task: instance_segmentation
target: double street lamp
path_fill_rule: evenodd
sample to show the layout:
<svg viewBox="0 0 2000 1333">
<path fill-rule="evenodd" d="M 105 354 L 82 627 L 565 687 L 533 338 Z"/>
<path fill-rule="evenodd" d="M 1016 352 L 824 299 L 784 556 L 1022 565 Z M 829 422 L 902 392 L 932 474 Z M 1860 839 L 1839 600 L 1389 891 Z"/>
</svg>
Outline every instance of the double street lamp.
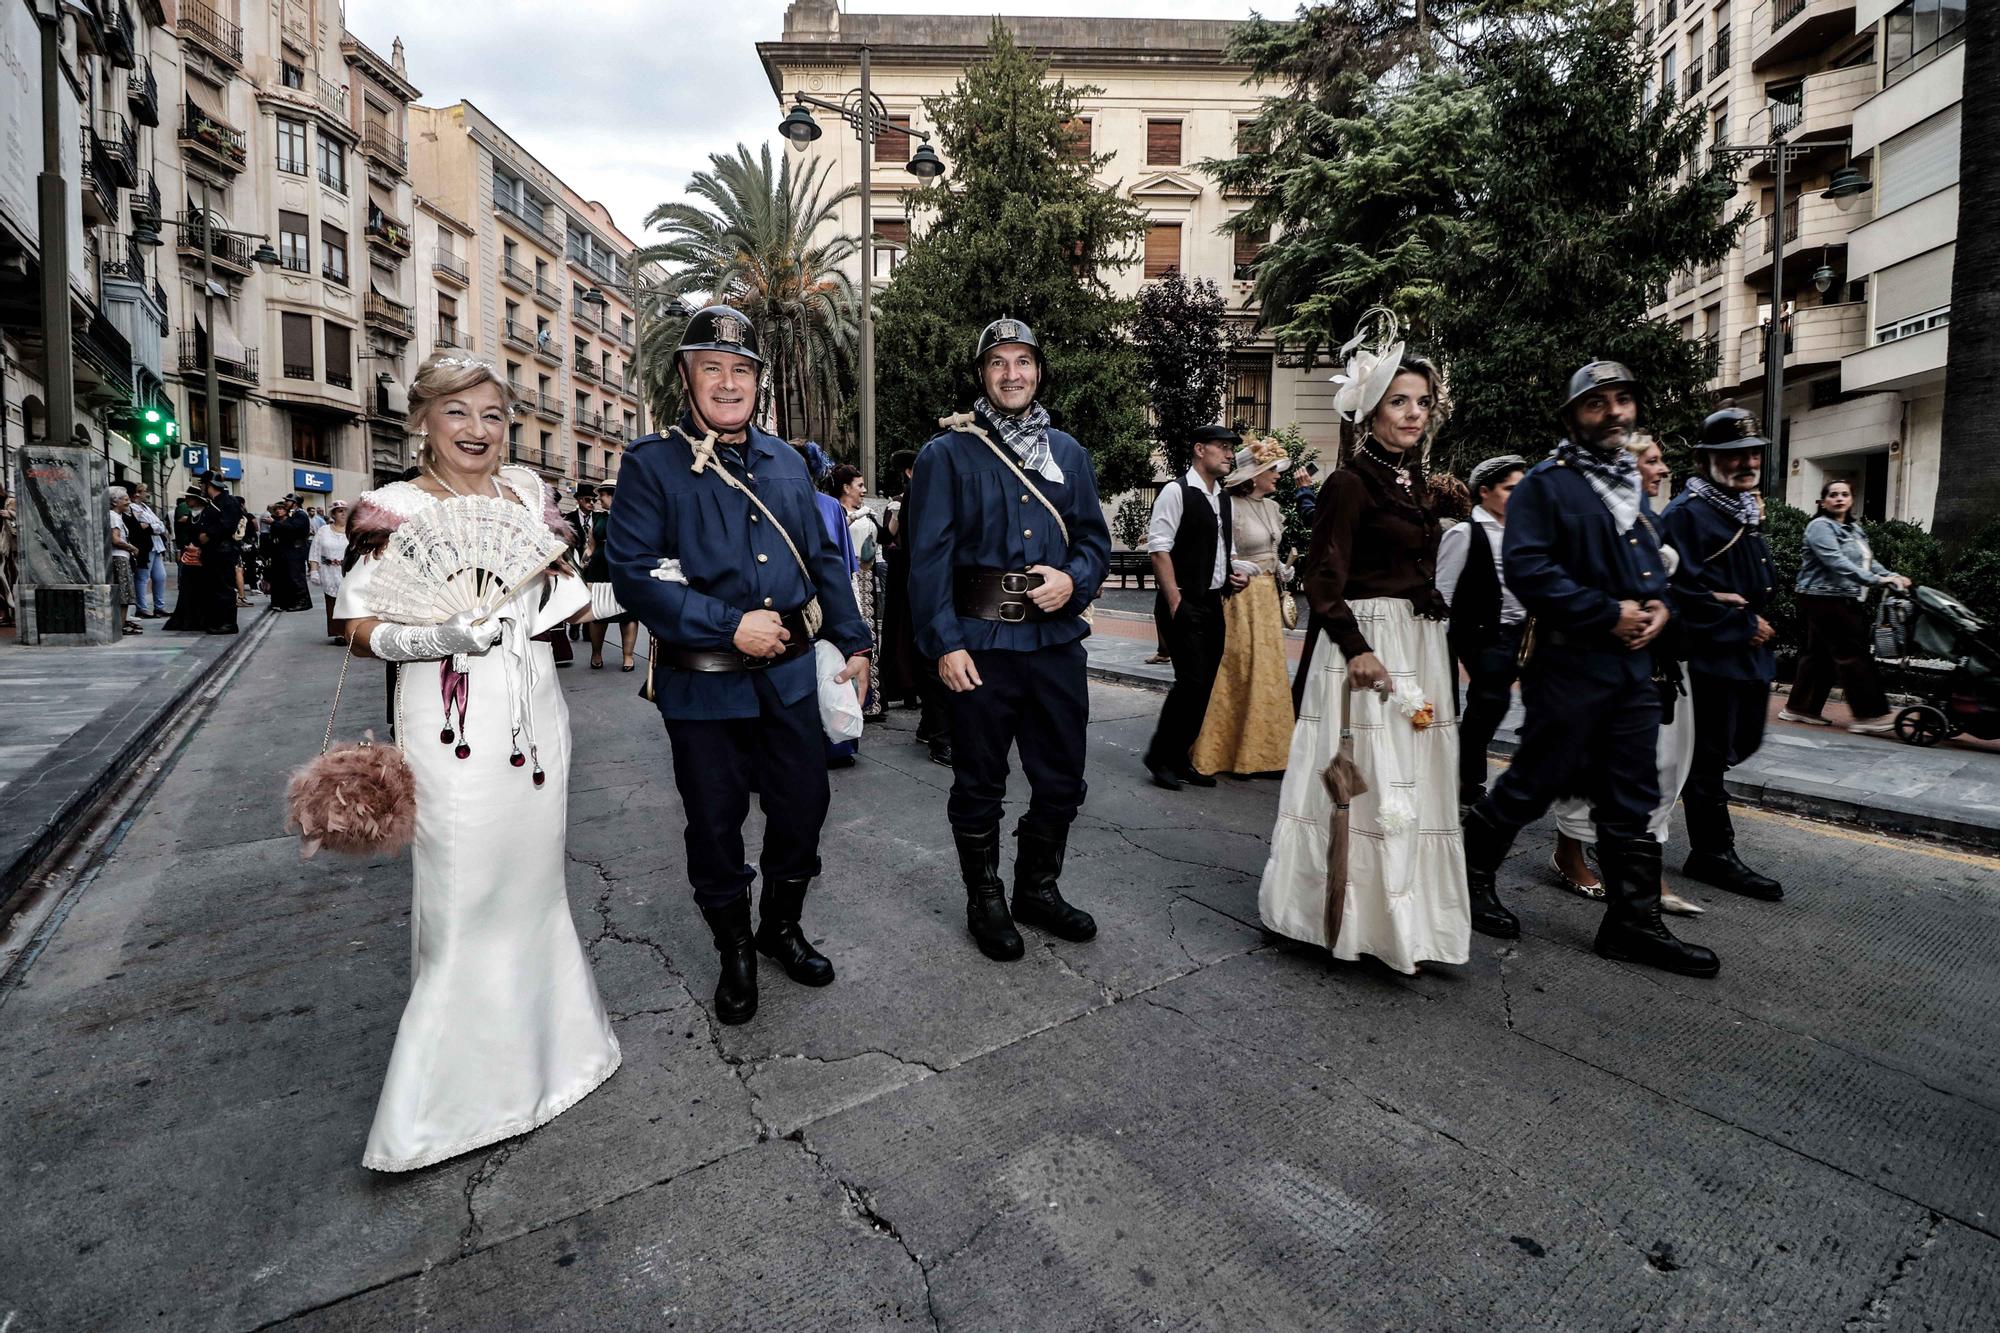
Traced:
<svg viewBox="0 0 2000 1333">
<path fill-rule="evenodd" d="M 1785 472 L 1789 466 L 1789 451 L 1784 439 L 1784 392 L 1787 322 L 1783 316 L 1786 231 L 1786 181 L 1789 168 L 1804 157 L 1821 150 L 1846 150 L 1851 147 L 1845 139 L 1789 142 L 1777 136 L 1769 143 L 1716 145 L 1711 151 L 1718 162 L 1769 161 L 1774 175 L 1774 208 L 1770 217 L 1772 258 L 1770 317 L 1764 329 L 1765 343 L 1764 427 L 1776 456 L 1764 469 L 1764 491 L 1782 496 Z M 1870 185 L 1858 169 L 1849 164 L 1834 172 L 1829 188 L 1820 194 L 1845 211 Z M 1836 275 L 1824 262 L 1813 275 L 1814 286 L 1823 294 L 1830 288 Z"/>
<path fill-rule="evenodd" d="M 836 102 L 794 92 L 791 109 L 779 126 L 779 131 L 794 147 L 802 149 L 824 133 L 809 108 L 816 108 L 838 117 L 853 129 L 860 142 L 859 182 L 862 244 L 860 295 L 860 454 L 862 475 L 871 488 L 877 484 L 876 462 L 872 280 L 875 249 L 872 212 L 872 163 L 876 141 L 884 134 L 897 133 L 918 138 L 921 144 L 909 157 L 905 169 L 926 184 L 944 174 L 946 166 L 931 147 L 927 132 L 892 125 L 884 102 L 872 92 L 870 78 L 870 49 L 864 45 L 859 52 L 860 86 Z"/>
</svg>

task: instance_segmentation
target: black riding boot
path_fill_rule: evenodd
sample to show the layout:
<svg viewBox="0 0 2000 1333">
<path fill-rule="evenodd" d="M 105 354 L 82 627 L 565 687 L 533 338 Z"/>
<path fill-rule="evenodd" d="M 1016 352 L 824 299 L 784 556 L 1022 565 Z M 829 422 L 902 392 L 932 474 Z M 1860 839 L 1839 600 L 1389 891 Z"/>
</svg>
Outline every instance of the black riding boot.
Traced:
<svg viewBox="0 0 2000 1333">
<path fill-rule="evenodd" d="M 1742 861 L 1735 851 L 1733 828 L 1726 805 L 1702 805 L 1684 802 L 1692 849 L 1681 873 L 1709 885 L 1756 899 L 1773 902 L 1783 900 L 1783 890 L 1779 882 L 1754 870 Z"/>
<path fill-rule="evenodd" d="M 1013 882 L 1012 915 L 1017 922 L 1042 929 L 1062 939 L 1077 942 L 1090 940 L 1096 935 L 1096 924 L 1090 914 L 1066 902 L 1057 888 L 1066 850 L 1067 829 L 1052 834 L 1023 827 L 1017 829 L 1017 855 Z"/>
<path fill-rule="evenodd" d="M 752 933 L 750 900 L 747 892 L 722 907 L 703 907 L 701 911 L 711 930 L 720 958 L 720 969 L 714 997 L 715 1017 L 723 1023 L 732 1025 L 744 1023 L 754 1016 L 757 1007 L 756 956 Z"/>
<path fill-rule="evenodd" d="M 953 833 L 967 895 L 967 927 L 983 955 L 998 962 L 1019 959 L 1024 953 L 1024 944 L 1007 909 L 1004 886 L 999 875 L 1000 834 L 997 824 L 975 832 L 953 828 Z"/>
<path fill-rule="evenodd" d="M 1661 845 L 1651 837 L 1611 839 L 1599 836 L 1600 875 L 1605 889 L 1606 911 L 1595 940 L 1595 951 L 1603 958 L 1638 963 L 1693 977 L 1715 977 L 1719 971 L 1719 960 L 1711 950 L 1681 941 L 1668 930 L 1660 914 Z"/>
<path fill-rule="evenodd" d="M 804 900 L 810 881 L 804 879 L 765 881 L 761 902 L 761 921 L 755 937 L 756 951 L 780 963 L 788 977 L 800 984 L 817 987 L 829 984 L 835 979 L 833 964 L 810 945 L 799 925 Z"/>
<path fill-rule="evenodd" d="M 1466 862 L 1472 928 L 1485 935 L 1505 939 L 1519 938 L 1520 930 L 1519 920 L 1498 898 L 1496 884 L 1497 871 L 1508 851 L 1512 840 L 1474 809 L 1463 820 L 1463 838 Z"/>
</svg>

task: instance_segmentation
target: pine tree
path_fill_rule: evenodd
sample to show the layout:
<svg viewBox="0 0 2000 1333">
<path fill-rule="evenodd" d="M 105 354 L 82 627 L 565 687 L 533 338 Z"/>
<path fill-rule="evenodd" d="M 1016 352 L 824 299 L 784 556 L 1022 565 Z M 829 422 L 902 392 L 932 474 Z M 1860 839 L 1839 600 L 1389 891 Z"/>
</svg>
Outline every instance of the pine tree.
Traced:
<svg viewBox="0 0 2000 1333">
<path fill-rule="evenodd" d="M 1171 476 L 1186 472 L 1192 459 L 1191 434 L 1196 428 L 1217 422 L 1222 404 L 1231 339 L 1226 326 L 1227 303 L 1216 283 L 1206 279 L 1190 282 L 1176 270 L 1143 287 L 1132 334 L 1147 379 L 1157 444 Z"/>
<path fill-rule="evenodd" d="M 935 436 L 939 417 L 969 407 L 978 390 L 970 360 L 980 331 L 990 320 L 1008 315 L 1030 324 L 1042 345 L 1049 372 L 1042 398 L 1054 418 L 1092 454 L 1101 493 L 1111 496 L 1151 478 L 1144 391 L 1138 357 L 1125 335 L 1134 303 L 1114 296 L 1103 275 L 1137 262 L 1146 219 L 1128 202 L 1099 186 L 1093 172 L 1110 159 L 1075 153 L 1073 127 L 1083 98 L 1100 90 L 1047 79 L 1048 63 L 1022 50 L 996 20 L 984 60 L 968 67 L 955 88 L 924 103 L 949 172 L 943 184 L 906 192 L 912 243 L 879 301 L 876 329 L 877 429 L 883 455 Z"/>
</svg>

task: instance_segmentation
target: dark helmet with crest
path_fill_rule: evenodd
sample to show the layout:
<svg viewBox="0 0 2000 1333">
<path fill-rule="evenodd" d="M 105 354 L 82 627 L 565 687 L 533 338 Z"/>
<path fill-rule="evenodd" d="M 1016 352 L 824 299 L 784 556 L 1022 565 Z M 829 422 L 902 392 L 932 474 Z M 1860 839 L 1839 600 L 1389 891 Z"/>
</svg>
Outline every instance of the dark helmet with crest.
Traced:
<svg viewBox="0 0 2000 1333">
<path fill-rule="evenodd" d="M 741 312 L 726 305 L 713 305 L 700 310 L 688 318 L 676 351 L 676 363 L 680 365 L 683 354 L 703 350 L 725 352 L 741 356 L 762 367 L 764 363 L 758 349 L 758 335 L 754 324 Z"/>
<path fill-rule="evenodd" d="M 1768 441 L 1761 435 L 1756 417 L 1744 408 L 1730 407 L 1716 411 L 1705 418 L 1698 441 L 1691 446 L 1696 451 L 1728 451 L 1752 449 L 1763 450 L 1769 448 Z"/>
</svg>

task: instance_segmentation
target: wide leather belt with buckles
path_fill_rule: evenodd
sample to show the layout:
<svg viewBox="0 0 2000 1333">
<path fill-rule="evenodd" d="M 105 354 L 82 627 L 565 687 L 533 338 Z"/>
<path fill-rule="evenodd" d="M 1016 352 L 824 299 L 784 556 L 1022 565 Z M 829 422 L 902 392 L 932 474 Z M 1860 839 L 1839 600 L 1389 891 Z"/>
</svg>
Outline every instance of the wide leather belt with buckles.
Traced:
<svg viewBox="0 0 2000 1333">
<path fill-rule="evenodd" d="M 1049 619 L 1050 615 L 1034 605 L 1027 594 L 1045 581 L 1042 575 L 1024 572 L 961 567 L 954 571 L 955 606 L 961 616 L 1010 623 L 1023 623 Z"/>
<path fill-rule="evenodd" d="M 760 670 L 794 660 L 812 652 L 814 639 L 807 629 L 801 610 L 781 615 L 781 622 L 790 635 L 780 655 L 768 658 L 751 657 L 734 650 L 709 650 L 685 648 L 653 640 L 659 664 L 677 669 L 701 672 L 736 672 Z"/>
</svg>

